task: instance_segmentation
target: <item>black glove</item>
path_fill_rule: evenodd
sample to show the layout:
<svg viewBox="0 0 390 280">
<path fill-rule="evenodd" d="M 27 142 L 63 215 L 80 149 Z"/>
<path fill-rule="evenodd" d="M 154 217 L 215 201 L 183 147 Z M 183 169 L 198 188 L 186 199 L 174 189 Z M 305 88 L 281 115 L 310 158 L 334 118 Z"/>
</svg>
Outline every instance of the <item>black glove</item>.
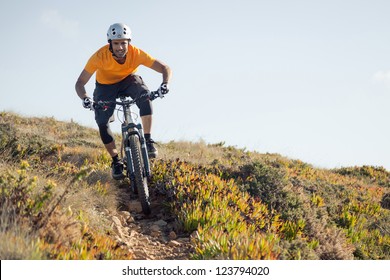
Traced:
<svg viewBox="0 0 390 280">
<path fill-rule="evenodd" d="M 168 83 L 165 82 L 161 84 L 158 90 L 159 94 L 165 95 L 166 94 L 169 92 Z"/>
<path fill-rule="evenodd" d="M 90 97 L 86 97 L 82 100 L 82 104 L 84 108 L 88 109 L 92 109 L 92 101 Z"/>
</svg>

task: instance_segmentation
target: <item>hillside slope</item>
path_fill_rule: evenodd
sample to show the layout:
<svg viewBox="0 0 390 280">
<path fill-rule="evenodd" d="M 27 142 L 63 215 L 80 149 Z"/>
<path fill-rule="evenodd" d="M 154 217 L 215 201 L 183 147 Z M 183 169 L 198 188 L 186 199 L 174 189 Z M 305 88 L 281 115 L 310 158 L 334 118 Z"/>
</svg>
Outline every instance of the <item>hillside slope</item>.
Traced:
<svg viewBox="0 0 390 280">
<path fill-rule="evenodd" d="M 0 246 L 0 259 L 390 259 L 390 173 L 382 167 L 363 166 L 329 170 L 319 169 L 298 160 L 292 160 L 276 154 L 261 154 L 225 146 L 223 142 L 211 145 L 203 143 L 171 142 L 159 145 L 160 158 L 152 162 L 153 177 L 149 181 L 153 211 L 150 216 L 144 216 L 134 194 L 130 192 L 127 180 L 116 182 L 110 178 L 110 159 L 101 144 L 96 130 L 83 127 L 73 122 L 61 122 L 51 118 L 26 118 L 7 112 L 0 112 L 0 236 L 3 241 Z"/>
</svg>

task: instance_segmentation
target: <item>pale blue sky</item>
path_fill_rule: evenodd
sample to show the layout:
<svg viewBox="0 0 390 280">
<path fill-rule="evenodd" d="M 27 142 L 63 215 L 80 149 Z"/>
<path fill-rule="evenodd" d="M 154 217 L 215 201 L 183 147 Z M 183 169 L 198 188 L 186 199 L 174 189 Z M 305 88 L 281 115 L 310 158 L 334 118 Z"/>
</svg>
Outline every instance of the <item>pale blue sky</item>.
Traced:
<svg viewBox="0 0 390 280">
<path fill-rule="evenodd" d="M 53 116 L 58 119 L 68 121 L 72 119 L 83 125 L 95 127 L 93 113 L 83 109 L 74 89 L 75 82 L 89 57 L 106 42 L 106 31 L 113 22 L 125 22 L 133 30 L 133 44 L 168 64 L 173 70 L 170 95 L 154 103 L 155 117 L 153 137 L 156 141 L 184 140 L 195 141 L 202 139 L 208 143 L 224 141 L 229 145 L 265 153 L 276 153 L 326 168 L 367 164 L 385 167 L 390 170 L 390 133 L 389 129 L 390 111 L 390 2 L 377 0 L 345 0 L 293 1 L 281 0 L 169 1 L 104 1 L 96 0 L 40 1 L 14 0 L 0 3 L 0 32 L 2 39 L 0 54 L 0 75 L 1 79 L 0 110 L 9 110 L 28 116 Z M 161 75 L 147 68 L 140 68 L 139 73 L 153 91 L 161 82 Z M 95 83 L 92 79 L 86 87 L 91 96 Z M 115 122 L 111 127 L 119 132 L 119 123 Z"/>
</svg>

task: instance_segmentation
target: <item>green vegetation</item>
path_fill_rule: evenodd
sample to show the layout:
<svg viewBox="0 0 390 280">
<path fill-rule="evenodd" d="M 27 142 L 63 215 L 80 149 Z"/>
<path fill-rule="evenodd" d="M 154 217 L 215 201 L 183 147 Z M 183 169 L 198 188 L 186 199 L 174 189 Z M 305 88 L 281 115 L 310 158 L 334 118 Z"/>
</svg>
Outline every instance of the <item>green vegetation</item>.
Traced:
<svg viewBox="0 0 390 280">
<path fill-rule="evenodd" d="M 205 143 L 171 142 L 159 146 L 161 158 L 153 161 L 150 188 L 153 198 L 162 201 L 176 222 L 176 231 L 182 236 L 191 236 L 193 251 L 189 258 L 200 259 L 390 259 L 390 173 L 382 167 L 367 166 L 342 168 L 333 170 L 319 169 L 298 160 L 292 160 L 276 154 L 262 154 L 226 146 L 222 143 L 209 145 Z M 0 236 L 3 241 L 0 246 L 0 259 L 132 259 L 131 253 L 113 238 L 110 222 L 101 215 L 104 210 L 117 211 L 120 207 L 117 184 L 109 178 L 110 158 L 102 147 L 96 130 L 83 127 L 73 122 L 60 122 L 50 118 L 26 118 L 7 112 L 0 112 Z"/>
</svg>

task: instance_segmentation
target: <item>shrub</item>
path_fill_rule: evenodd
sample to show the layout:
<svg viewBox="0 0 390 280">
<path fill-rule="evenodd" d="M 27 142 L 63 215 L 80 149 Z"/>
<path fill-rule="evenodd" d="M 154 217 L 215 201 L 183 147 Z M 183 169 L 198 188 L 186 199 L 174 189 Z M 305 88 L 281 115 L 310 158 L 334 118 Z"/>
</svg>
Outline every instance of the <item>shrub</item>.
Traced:
<svg viewBox="0 0 390 280">
<path fill-rule="evenodd" d="M 255 162 L 253 163 L 242 166 L 235 176 L 239 178 L 241 182 L 241 188 L 247 190 L 250 195 L 261 200 L 264 204 L 268 205 L 268 209 L 271 211 L 276 211 L 281 214 L 282 219 L 297 221 L 302 218 L 303 213 L 302 210 L 302 202 L 297 194 L 296 194 L 290 189 L 291 185 L 283 167 L 277 167 L 259 162 Z"/>
<path fill-rule="evenodd" d="M 383 195 L 381 202 L 381 207 L 385 209 L 389 209 L 390 211 L 390 193 L 387 193 Z"/>
<path fill-rule="evenodd" d="M 372 183 L 374 182 L 381 186 L 388 187 L 390 187 L 390 174 L 386 169 L 382 167 L 368 166 L 364 166 L 360 167 L 352 167 L 342 168 L 334 170 L 334 172 L 344 175 L 352 177 L 356 177 L 358 178 L 365 179 L 367 182 Z"/>
</svg>

